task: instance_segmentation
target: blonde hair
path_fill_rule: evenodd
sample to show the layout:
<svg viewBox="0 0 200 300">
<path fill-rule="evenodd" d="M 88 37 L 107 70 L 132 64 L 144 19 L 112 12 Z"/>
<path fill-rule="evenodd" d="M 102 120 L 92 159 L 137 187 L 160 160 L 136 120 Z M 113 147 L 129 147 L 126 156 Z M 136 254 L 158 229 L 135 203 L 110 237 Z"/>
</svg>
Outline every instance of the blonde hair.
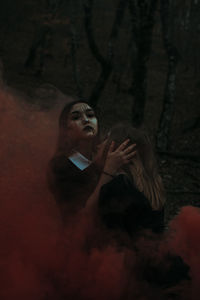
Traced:
<svg viewBox="0 0 200 300">
<path fill-rule="evenodd" d="M 111 129 L 108 140 L 109 145 L 113 141 L 115 141 L 115 145 L 116 147 L 122 143 L 125 140 L 129 138 L 130 140 L 130 144 L 136 143 L 136 149 L 137 153 L 131 161 L 129 165 L 125 166 L 123 169 L 128 176 L 139 191 L 143 193 L 149 201 L 153 209 L 157 210 L 162 208 L 165 202 L 164 189 L 161 177 L 158 172 L 157 165 L 150 139 L 146 133 L 142 129 L 137 129 L 129 125 L 119 124 Z"/>
</svg>

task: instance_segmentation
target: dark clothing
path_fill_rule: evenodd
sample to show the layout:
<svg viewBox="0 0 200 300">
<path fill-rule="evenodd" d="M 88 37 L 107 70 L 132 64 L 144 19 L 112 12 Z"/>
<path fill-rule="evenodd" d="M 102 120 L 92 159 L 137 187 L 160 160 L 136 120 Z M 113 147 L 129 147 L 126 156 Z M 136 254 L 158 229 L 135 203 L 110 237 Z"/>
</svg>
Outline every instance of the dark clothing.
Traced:
<svg viewBox="0 0 200 300">
<path fill-rule="evenodd" d="M 165 254 L 160 253 L 155 250 L 158 244 L 162 242 L 162 235 L 146 235 L 141 230 L 150 230 L 154 233 L 162 233 L 164 230 L 164 209 L 158 210 L 153 210 L 148 200 L 130 181 L 127 176 L 120 174 L 101 188 L 99 199 L 99 208 L 101 219 L 106 227 L 113 230 L 119 230 L 123 233 L 127 233 L 133 242 L 133 248 L 137 256 L 137 263 L 134 261 L 133 273 L 137 272 L 138 277 L 142 280 L 146 281 L 150 284 L 162 288 L 167 288 L 175 286 L 184 281 L 190 279 L 189 272 L 189 266 L 185 263 L 181 257 L 168 252 Z M 136 242 L 135 238 L 142 238 L 146 238 L 147 244 L 139 243 Z M 177 294 L 173 294 L 171 299 L 177 296 Z M 154 256 L 156 252 L 160 258 Z"/>
<path fill-rule="evenodd" d="M 114 178 L 108 183 L 104 185 L 101 189 L 99 199 L 99 204 L 100 214 L 104 224 L 110 228 L 119 229 L 126 232 L 132 236 L 142 229 L 149 229 L 156 233 L 161 233 L 164 229 L 164 209 L 158 210 L 153 210 L 148 200 L 130 181 L 126 175 L 120 174 Z"/>
<path fill-rule="evenodd" d="M 50 162 L 49 167 L 48 181 L 51 192 L 53 193 L 57 202 L 61 207 L 62 213 L 65 215 L 67 212 L 71 214 L 77 212 L 80 208 L 84 207 L 86 201 L 93 191 L 97 183 L 100 171 L 99 170 L 95 163 L 91 163 L 87 168 L 82 171 L 71 162 L 65 155 L 61 155 L 53 158 Z"/>
</svg>

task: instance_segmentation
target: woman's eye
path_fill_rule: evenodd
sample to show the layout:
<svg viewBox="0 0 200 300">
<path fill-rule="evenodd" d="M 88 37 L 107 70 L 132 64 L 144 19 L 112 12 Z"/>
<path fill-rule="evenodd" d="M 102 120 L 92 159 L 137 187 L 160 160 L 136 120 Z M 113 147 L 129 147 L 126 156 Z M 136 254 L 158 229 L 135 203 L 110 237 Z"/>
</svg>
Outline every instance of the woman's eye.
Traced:
<svg viewBox="0 0 200 300">
<path fill-rule="evenodd" d="M 93 113 L 89 113 L 88 112 L 87 117 L 91 118 L 95 117 L 95 114 Z"/>
<path fill-rule="evenodd" d="M 78 115 L 74 115 L 70 118 L 73 120 L 77 120 L 81 117 Z"/>
</svg>

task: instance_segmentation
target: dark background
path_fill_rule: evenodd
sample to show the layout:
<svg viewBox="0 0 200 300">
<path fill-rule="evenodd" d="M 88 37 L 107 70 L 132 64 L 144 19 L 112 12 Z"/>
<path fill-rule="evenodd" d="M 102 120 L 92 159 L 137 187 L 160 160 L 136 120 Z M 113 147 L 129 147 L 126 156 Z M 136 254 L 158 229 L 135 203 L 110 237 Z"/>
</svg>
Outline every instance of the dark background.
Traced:
<svg viewBox="0 0 200 300">
<path fill-rule="evenodd" d="M 200 160 L 199 156 L 200 110 L 199 102 L 200 90 L 200 0 L 143 0 L 139 1 L 133 0 L 39 0 L 8 0 L 1 1 L 0 18 L 0 83 L 2 88 L 10 87 L 22 94 L 28 105 L 37 110 L 52 111 L 57 103 L 65 102 L 64 94 L 69 95 L 76 95 L 89 99 L 91 105 L 97 108 L 104 128 L 108 128 L 116 122 L 126 120 L 136 126 L 142 126 L 146 128 L 152 138 L 158 158 L 160 169 L 164 182 L 167 196 L 166 215 L 167 220 L 177 213 L 180 207 L 184 205 L 199 205 L 200 186 L 199 181 L 199 168 Z"/>
</svg>

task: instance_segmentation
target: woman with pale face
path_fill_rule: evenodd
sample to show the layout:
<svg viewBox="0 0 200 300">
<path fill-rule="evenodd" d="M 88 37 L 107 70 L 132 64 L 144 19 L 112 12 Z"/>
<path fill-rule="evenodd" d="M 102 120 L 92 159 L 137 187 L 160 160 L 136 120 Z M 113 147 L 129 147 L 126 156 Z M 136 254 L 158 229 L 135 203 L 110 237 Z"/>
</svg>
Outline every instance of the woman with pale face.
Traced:
<svg viewBox="0 0 200 300">
<path fill-rule="evenodd" d="M 99 143 L 99 137 L 98 120 L 94 111 L 88 103 L 83 101 L 73 101 L 65 106 L 60 116 L 59 123 L 59 135 L 57 149 L 55 154 L 49 165 L 49 186 L 61 208 L 62 215 L 65 217 L 68 213 L 76 213 L 79 209 L 87 207 L 95 207 L 96 198 L 90 198 L 90 196 L 99 182 L 99 178 L 101 178 L 101 184 L 108 181 L 112 178 L 111 175 L 104 172 L 105 167 L 112 172 L 114 172 L 130 159 L 135 154 L 134 149 L 134 145 L 127 147 L 127 141 L 125 141 L 114 151 L 111 150 L 114 145 L 111 145 L 108 158 L 104 157 L 104 148 L 106 143 L 101 144 L 98 148 L 98 153 L 96 150 Z"/>
<path fill-rule="evenodd" d="M 92 108 L 86 103 L 77 103 L 72 106 L 67 120 L 67 129 L 69 134 L 76 135 L 77 139 L 84 140 L 91 139 L 95 136 L 97 135 L 98 129 L 98 122 L 94 112 Z"/>
<path fill-rule="evenodd" d="M 78 102 L 73 105 L 69 111 L 69 113 L 63 121 L 66 122 L 65 130 L 64 134 L 67 139 L 73 144 L 72 149 L 78 151 L 89 159 L 92 159 L 94 145 L 95 145 L 97 141 L 98 129 L 98 121 L 94 111 L 87 103 L 82 102 Z"/>
</svg>

